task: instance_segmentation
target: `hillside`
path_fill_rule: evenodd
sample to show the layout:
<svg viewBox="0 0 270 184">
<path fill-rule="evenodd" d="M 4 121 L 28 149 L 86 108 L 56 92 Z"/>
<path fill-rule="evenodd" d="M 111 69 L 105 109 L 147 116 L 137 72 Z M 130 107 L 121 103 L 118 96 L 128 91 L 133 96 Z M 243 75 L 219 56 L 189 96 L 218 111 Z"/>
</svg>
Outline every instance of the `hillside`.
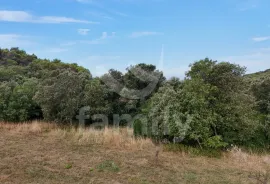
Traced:
<svg viewBox="0 0 270 184">
<path fill-rule="evenodd" d="M 259 72 L 248 74 L 244 76 L 246 79 L 253 83 L 253 82 L 256 83 L 263 81 L 266 79 L 269 79 L 270 77 L 270 69 L 267 69 L 267 70 Z"/>
</svg>

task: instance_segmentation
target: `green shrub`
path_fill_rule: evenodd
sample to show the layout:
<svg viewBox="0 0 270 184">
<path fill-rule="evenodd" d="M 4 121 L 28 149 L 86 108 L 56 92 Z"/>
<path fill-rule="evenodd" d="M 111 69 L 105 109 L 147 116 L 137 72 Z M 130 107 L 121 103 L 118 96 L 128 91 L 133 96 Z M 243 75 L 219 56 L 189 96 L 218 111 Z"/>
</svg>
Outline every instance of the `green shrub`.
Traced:
<svg viewBox="0 0 270 184">
<path fill-rule="evenodd" d="M 133 125 L 133 129 L 135 137 L 143 136 L 142 135 L 143 132 L 142 131 L 142 126 L 143 126 L 141 122 L 142 121 L 136 120 Z"/>
<path fill-rule="evenodd" d="M 97 170 L 100 172 L 107 171 L 115 172 L 119 172 L 120 169 L 119 168 L 115 162 L 108 160 L 105 161 L 101 163 L 97 166 Z"/>
<path fill-rule="evenodd" d="M 192 156 L 204 156 L 212 158 L 221 158 L 222 154 L 222 150 L 221 149 L 205 148 L 202 149 L 198 147 L 193 147 L 181 144 L 166 144 L 168 145 L 164 145 L 164 151 L 175 152 L 184 152 Z"/>
<path fill-rule="evenodd" d="M 204 146 L 208 148 L 219 149 L 219 148 L 223 148 L 227 146 L 228 146 L 228 144 L 224 142 L 223 141 L 221 136 L 214 136 L 209 138 L 204 142 Z"/>
<path fill-rule="evenodd" d="M 72 164 L 68 163 L 65 167 L 65 169 L 71 169 L 72 168 Z"/>
</svg>

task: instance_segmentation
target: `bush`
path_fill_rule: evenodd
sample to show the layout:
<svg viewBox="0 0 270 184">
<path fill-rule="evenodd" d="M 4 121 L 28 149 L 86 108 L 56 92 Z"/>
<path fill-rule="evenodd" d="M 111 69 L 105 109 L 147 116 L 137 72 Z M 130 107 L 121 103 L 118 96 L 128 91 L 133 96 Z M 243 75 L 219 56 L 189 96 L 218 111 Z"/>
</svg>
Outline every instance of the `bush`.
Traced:
<svg viewBox="0 0 270 184">
<path fill-rule="evenodd" d="M 102 172 L 106 170 L 108 171 L 117 172 L 120 170 L 118 166 L 113 161 L 107 160 L 103 162 L 98 165 L 97 168 L 99 172 Z"/>
<path fill-rule="evenodd" d="M 218 149 L 223 148 L 227 146 L 228 146 L 228 144 L 224 142 L 223 141 L 221 136 L 214 136 L 209 138 L 203 143 L 205 147 L 209 148 Z"/>
<path fill-rule="evenodd" d="M 140 122 L 142 121 L 136 120 L 133 125 L 133 129 L 135 137 L 139 137 L 143 135 L 143 128 L 142 130 L 143 126 L 142 128 L 143 124 Z"/>
<path fill-rule="evenodd" d="M 181 144 L 168 144 L 163 146 L 165 151 L 174 152 L 183 152 L 189 154 L 191 156 L 203 156 L 213 158 L 221 158 L 222 154 L 222 150 L 221 149 L 217 149 L 205 148 L 202 149 L 198 147 L 193 147 Z"/>
</svg>

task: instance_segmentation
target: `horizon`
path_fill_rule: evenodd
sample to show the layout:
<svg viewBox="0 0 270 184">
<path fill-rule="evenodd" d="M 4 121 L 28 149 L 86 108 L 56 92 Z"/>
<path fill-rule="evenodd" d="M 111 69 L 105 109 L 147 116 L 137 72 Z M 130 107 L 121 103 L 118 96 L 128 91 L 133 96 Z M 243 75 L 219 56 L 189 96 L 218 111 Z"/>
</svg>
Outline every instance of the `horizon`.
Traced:
<svg viewBox="0 0 270 184">
<path fill-rule="evenodd" d="M 266 70 L 270 68 L 270 48 L 269 44 L 270 38 L 270 24 L 267 18 L 270 14 L 267 8 L 270 2 L 263 0 L 243 0 L 218 2 L 211 0 L 204 2 L 198 2 L 194 0 L 187 2 L 181 2 L 174 0 L 167 1 L 163 0 L 106 0 L 102 1 L 92 0 L 61 0 L 57 1 L 49 0 L 30 0 L 21 5 L 14 0 L 2 0 L 0 7 L 0 30 L 1 48 L 19 47 L 28 53 L 35 54 L 40 58 L 59 59 L 64 62 L 77 64 L 90 70 L 93 76 L 100 76 L 112 68 L 125 72 L 126 67 L 140 63 L 152 64 L 158 67 L 162 57 L 163 65 L 161 69 L 167 78 L 175 76 L 182 79 L 190 64 L 196 61 L 207 57 L 214 60 L 235 63 L 247 67 L 247 74 Z"/>
</svg>

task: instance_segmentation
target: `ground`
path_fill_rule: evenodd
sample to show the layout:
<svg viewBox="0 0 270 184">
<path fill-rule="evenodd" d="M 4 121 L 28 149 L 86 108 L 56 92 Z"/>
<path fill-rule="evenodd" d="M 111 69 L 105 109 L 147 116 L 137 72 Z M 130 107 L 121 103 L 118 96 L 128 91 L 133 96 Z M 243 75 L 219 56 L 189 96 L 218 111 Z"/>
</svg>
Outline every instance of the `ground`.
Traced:
<svg viewBox="0 0 270 184">
<path fill-rule="evenodd" d="M 155 156 L 157 148 L 150 140 L 136 140 L 132 138 L 124 140 L 123 133 L 113 135 L 112 131 L 105 133 L 97 133 L 93 131 L 87 133 L 53 128 L 41 128 L 39 124 L 20 127 L 16 126 L 11 126 L 1 123 L 0 128 L 0 183 L 7 184 L 21 183 L 34 184 L 58 184 L 79 183 L 84 184 L 88 183 L 133 184 L 153 184 L 205 183 L 209 184 L 214 183 L 259 183 L 259 179 L 264 179 L 264 172 L 265 166 L 270 164 L 268 156 L 252 156 L 238 151 L 230 154 L 226 154 L 221 158 L 192 157 L 186 153 L 167 152 L 161 149 L 158 159 Z M 262 176 L 254 176 L 261 171 Z M 127 132 L 125 136 L 129 136 Z"/>
</svg>

